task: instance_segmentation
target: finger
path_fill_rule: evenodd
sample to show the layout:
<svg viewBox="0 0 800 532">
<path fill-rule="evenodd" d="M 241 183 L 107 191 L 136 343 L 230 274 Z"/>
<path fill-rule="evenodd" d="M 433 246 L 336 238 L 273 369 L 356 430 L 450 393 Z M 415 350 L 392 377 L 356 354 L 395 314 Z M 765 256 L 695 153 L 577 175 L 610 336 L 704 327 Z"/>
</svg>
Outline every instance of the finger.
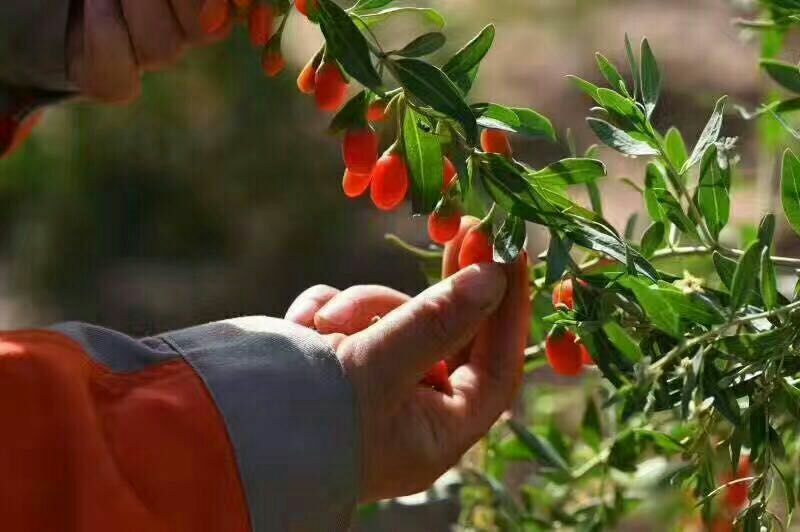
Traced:
<svg viewBox="0 0 800 532">
<path fill-rule="evenodd" d="M 469 363 L 459 368 L 451 377 L 454 393 L 452 400 L 436 402 L 440 415 L 453 431 L 461 431 L 464 444 L 467 445 L 487 431 L 501 413 L 509 407 L 519 388 L 523 376 L 524 351 L 527 340 L 530 316 L 529 287 L 526 261 L 522 259 L 506 267 L 508 271 L 508 291 L 501 305 L 475 340 L 473 345 L 472 358 Z"/>
<path fill-rule="evenodd" d="M 297 297 L 286 312 L 285 319 L 306 327 L 314 328 L 314 315 L 329 301 L 339 293 L 339 290 L 326 285 L 316 285 L 306 290 Z"/>
<path fill-rule="evenodd" d="M 140 83 L 138 66 L 136 62 L 127 27 L 117 0 L 85 0 L 83 7 L 83 24 L 75 30 L 76 39 L 71 44 L 79 49 L 70 64 L 70 76 L 83 93 L 91 98 L 111 103 L 124 103 L 136 98 L 140 91 Z"/>
<path fill-rule="evenodd" d="M 376 317 L 381 318 L 396 308 L 410 300 L 408 295 L 384 286 L 372 285 L 351 287 L 343 291 L 330 300 L 316 315 L 314 321 L 317 330 L 322 334 L 337 332 L 349 335 L 362 331 L 374 323 Z"/>
<path fill-rule="evenodd" d="M 348 371 L 369 380 L 370 386 L 381 385 L 383 394 L 389 397 L 413 388 L 434 363 L 457 351 L 473 337 L 480 323 L 493 313 L 502 300 L 506 287 L 506 276 L 502 266 L 495 264 L 482 264 L 472 266 L 433 286 L 386 316 L 373 326 L 348 338 L 342 345 L 341 359 Z"/>
<path fill-rule="evenodd" d="M 174 12 L 185 35 L 191 43 L 205 43 L 215 41 L 227 33 L 221 30 L 230 25 L 230 11 L 227 0 L 171 0 Z M 208 33 L 212 26 L 217 28 L 214 32 Z M 201 24 L 201 18 L 205 19 Z"/>
<path fill-rule="evenodd" d="M 163 68 L 175 62 L 182 52 L 184 43 L 183 31 L 175 17 L 168 1 L 164 0 L 122 0 L 122 10 L 129 29 L 137 62 L 142 69 L 151 70 Z"/>
<path fill-rule="evenodd" d="M 458 257 L 462 242 L 468 231 L 473 227 L 479 223 L 479 219 L 469 216 L 462 217 L 459 231 L 453 239 L 445 245 L 443 259 L 443 277 L 446 278 L 458 271 Z"/>
</svg>

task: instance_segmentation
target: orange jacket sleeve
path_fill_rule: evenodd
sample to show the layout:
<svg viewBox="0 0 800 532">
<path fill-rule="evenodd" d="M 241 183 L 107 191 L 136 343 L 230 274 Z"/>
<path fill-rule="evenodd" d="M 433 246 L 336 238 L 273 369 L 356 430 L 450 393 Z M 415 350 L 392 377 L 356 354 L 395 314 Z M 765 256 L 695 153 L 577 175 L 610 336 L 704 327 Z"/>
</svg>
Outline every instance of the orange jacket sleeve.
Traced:
<svg viewBox="0 0 800 532">
<path fill-rule="evenodd" d="M 314 332 L 269 318 L 249 318 L 211 324 L 138 341 L 103 328 L 74 323 L 49 329 L 0 333 L 0 522 L 5 531 L 189 531 L 344 530 L 348 525 L 356 497 L 357 441 L 352 392 L 334 355 Z"/>
</svg>

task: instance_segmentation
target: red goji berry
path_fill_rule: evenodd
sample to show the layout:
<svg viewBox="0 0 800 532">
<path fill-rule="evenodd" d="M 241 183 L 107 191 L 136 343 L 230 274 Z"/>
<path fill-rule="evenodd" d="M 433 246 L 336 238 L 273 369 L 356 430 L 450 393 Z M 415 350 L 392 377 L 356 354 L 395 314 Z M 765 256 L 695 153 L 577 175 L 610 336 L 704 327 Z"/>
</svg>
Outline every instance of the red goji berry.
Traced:
<svg viewBox="0 0 800 532">
<path fill-rule="evenodd" d="M 452 162 L 446 157 L 443 157 L 443 185 L 442 192 L 445 193 L 454 185 L 458 178 L 456 169 Z"/>
<path fill-rule="evenodd" d="M 496 153 L 507 157 L 511 157 L 513 152 L 507 135 L 504 131 L 489 129 L 484 129 L 481 134 L 481 145 L 484 152 L 491 153 Z"/>
<path fill-rule="evenodd" d="M 376 163 L 372 172 L 371 187 L 371 198 L 376 207 L 387 212 L 399 206 L 405 199 L 409 185 L 408 168 L 402 156 L 396 153 L 385 153 Z"/>
<path fill-rule="evenodd" d="M 553 306 L 557 307 L 561 305 L 565 306 L 568 310 L 574 310 L 574 287 L 572 279 L 566 279 L 557 285 L 554 289 L 552 297 Z M 584 280 L 578 280 L 578 283 L 583 287 L 589 286 Z"/>
<path fill-rule="evenodd" d="M 372 129 L 368 127 L 364 129 L 350 130 L 346 132 L 343 144 L 343 157 L 346 167 L 353 172 L 360 174 L 367 174 L 371 172 L 378 158 L 378 151 L 379 141 L 378 137 Z"/>
<path fill-rule="evenodd" d="M 449 375 L 447 363 L 444 361 L 439 361 L 432 367 L 420 382 L 421 385 L 428 386 L 440 392 L 448 395 L 452 395 L 452 386 L 449 380 Z"/>
<path fill-rule="evenodd" d="M 208 34 L 214 34 L 223 28 L 230 18 L 230 7 L 227 0 L 206 0 L 200 12 L 199 20 L 202 30 Z"/>
<path fill-rule="evenodd" d="M 317 0 L 296 0 L 295 4 L 298 11 L 307 17 L 311 18 L 315 17 L 318 10 L 318 4 Z"/>
<path fill-rule="evenodd" d="M 725 492 L 725 503 L 729 510 L 733 512 L 737 512 L 742 509 L 747 502 L 750 482 L 738 482 L 726 487 Z M 737 479 L 746 478 L 752 476 L 752 467 L 748 456 L 743 456 L 740 460 L 735 477 L 729 474 L 725 480 L 726 483 Z"/>
<path fill-rule="evenodd" d="M 249 8 L 252 4 L 254 0 L 233 0 L 234 5 L 239 9 L 241 10 L 245 10 Z"/>
<path fill-rule="evenodd" d="M 260 47 L 265 46 L 268 42 L 272 32 L 275 14 L 272 6 L 259 3 L 250 11 L 248 28 L 251 42 L 253 46 Z"/>
<path fill-rule="evenodd" d="M 371 173 L 359 174 L 347 169 L 346 169 L 344 173 L 342 186 L 345 195 L 349 198 L 355 198 L 361 196 L 367 189 L 370 185 L 371 179 Z"/>
<path fill-rule="evenodd" d="M 474 264 L 493 262 L 493 248 L 489 236 L 481 226 L 477 226 L 469 231 L 465 236 L 459 251 L 458 260 L 459 269 L 463 269 Z"/>
<path fill-rule="evenodd" d="M 455 238 L 459 230 L 462 214 L 459 209 L 452 209 L 451 212 L 441 213 L 436 211 L 430 215 L 428 221 L 428 233 L 432 241 L 440 245 L 444 245 Z"/>
<path fill-rule="evenodd" d="M 341 108 L 346 96 L 347 88 L 347 84 L 338 65 L 334 63 L 323 63 L 316 72 L 315 79 L 315 96 L 318 107 L 323 111 L 334 112 Z"/>
<path fill-rule="evenodd" d="M 316 69 L 316 58 L 312 58 L 304 67 L 301 71 L 297 79 L 297 86 L 300 92 L 306 94 L 310 94 L 314 93 L 316 84 L 315 85 Z"/>
<path fill-rule="evenodd" d="M 552 334 L 547 337 L 546 342 L 546 355 L 549 363 L 555 373 L 562 376 L 569 376 L 573 377 L 579 375 L 583 369 L 582 356 L 580 346 L 576 341 L 577 339 L 574 333 L 566 331 L 560 334 Z"/>
<path fill-rule="evenodd" d="M 584 365 L 588 366 L 592 366 L 596 365 L 590 353 L 582 343 L 579 343 L 581 354 L 581 360 Z"/>
<path fill-rule="evenodd" d="M 286 65 L 285 59 L 279 49 L 275 47 L 266 47 L 262 56 L 262 69 L 267 77 L 275 77 L 283 71 Z"/>
<path fill-rule="evenodd" d="M 367 115 L 367 120 L 374 123 L 383 122 L 386 118 L 386 102 L 382 100 L 378 100 L 371 103 L 368 108 Z"/>
</svg>

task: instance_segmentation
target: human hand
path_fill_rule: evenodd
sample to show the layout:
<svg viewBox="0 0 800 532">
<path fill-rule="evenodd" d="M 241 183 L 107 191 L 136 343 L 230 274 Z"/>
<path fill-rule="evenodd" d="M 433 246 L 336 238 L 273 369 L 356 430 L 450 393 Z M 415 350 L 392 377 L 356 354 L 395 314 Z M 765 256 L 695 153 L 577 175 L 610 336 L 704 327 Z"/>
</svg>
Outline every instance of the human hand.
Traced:
<svg viewBox="0 0 800 532">
<path fill-rule="evenodd" d="M 328 287 L 317 287 L 301 295 L 287 313 L 287 319 L 315 328 L 329 339 L 356 393 L 362 433 L 361 503 L 414 493 L 425 489 L 460 458 L 467 449 L 486 433 L 501 413 L 509 407 L 521 382 L 524 349 L 527 337 L 529 309 L 527 267 L 521 259 L 514 265 L 481 264 L 469 267 L 412 298 L 383 287 L 356 287 L 340 292 Z M 439 360 L 460 354 L 460 364 L 451 375 L 452 394 L 448 395 L 418 384 L 427 371 Z M 457 253 L 463 234 L 476 221 L 466 221 L 457 239 L 446 250 L 446 257 Z"/>
<path fill-rule="evenodd" d="M 227 36 L 231 28 L 231 17 L 218 17 L 211 26 L 206 15 L 218 3 L 227 0 L 85 0 L 77 2 L 78 8 L 68 35 L 67 61 L 69 77 L 84 96 L 109 103 L 127 102 L 136 98 L 140 91 L 140 77 L 143 72 L 164 68 L 178 60 L 188 46 L 212 42 Z"/>
</svg>

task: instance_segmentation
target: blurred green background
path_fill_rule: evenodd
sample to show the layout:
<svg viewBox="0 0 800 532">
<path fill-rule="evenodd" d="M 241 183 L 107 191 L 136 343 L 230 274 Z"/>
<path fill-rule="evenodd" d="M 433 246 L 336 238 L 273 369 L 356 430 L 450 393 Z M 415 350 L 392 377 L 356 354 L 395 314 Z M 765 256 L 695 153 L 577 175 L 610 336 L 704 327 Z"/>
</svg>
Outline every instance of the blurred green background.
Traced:
<svg viewBox="0 0 800 532">
<path fill-rule="evenodd" d="M 287 28 L 284 48 L 290 67 L 277 81 L 264 78 L 242 30 L 225 43 L 193 52 L 171 71 L 147 75 L 142 98 L 128 107 L 105 107 L 80 102 L 53 108 L 25 148 L 0 165 L 0 315 L 3 327 L 23 327 L 67 319 L 94 322 L 138 335 L 244 314 L 282 315 L 294 296 L 316 282 L 342 287 L 357 283 L 382 283 L 413 293 L 425 284 L 413 260 L 385 243 L 382 235 L 391 231 L 419 244 L 426 244 L 425 219 L 411 219 L 406 209 L 390 215 L 377 213 L 367 199 L 348 201 L 339 190 L 342 170 L 338 140 L 325 134 L 328 117 L 318 113 L 312 100 L 295 89 L 295 74 L 321 42 L 317 29 L 295 15 Z M 597 81 L 593 52 L 600 50 L 623 66 L 623 33 L 637 40 L 647 34 L 661 63 L 666 88 L 657 123 L 680 126 L 691 145 L 706 121 L 715 97 L 726 92 L 736 103 L 752 108 L 761 100 L 768 85 L 757 69 L 758 44 L 731 23 L 733 17 L 748 13 L 748 3 L 717 0 L 494 0 L 430 0 L 449 19 L 447 56 L 488 22 L 497 24 L 496 46 L 484 64 L 474 98 L 536 108 L 551 118 L 561 134 L 572 126 L 583 149 L 593 141 L 583 119 L 590 105 L 563 77 L 570 72 Z M 730 116 L 724 134 L 741 136 L 743 157 L 735 215 L 742 225 L 756 223 L 760 212 L 771 206 L 775 153 L 756 144 L 756 125 Z M 604 185 L 608 217 L 620 227 L 641 203 L 634 192 L 618 183 L 617 177 L 641 178 L 640 162 L 622 159 L 608 154 L 612 176 Z M 514 139 L 520 157 L 538 166 L 567 154 L 565 146 Z M 423 20 L 401 19 L 382 33 L 389 40 L 409 40 L 409 28 L 430 32 Z M 536 230 L 531 231 L 531 251 L 536 254 L 544 244 Z"/>
</svg>

